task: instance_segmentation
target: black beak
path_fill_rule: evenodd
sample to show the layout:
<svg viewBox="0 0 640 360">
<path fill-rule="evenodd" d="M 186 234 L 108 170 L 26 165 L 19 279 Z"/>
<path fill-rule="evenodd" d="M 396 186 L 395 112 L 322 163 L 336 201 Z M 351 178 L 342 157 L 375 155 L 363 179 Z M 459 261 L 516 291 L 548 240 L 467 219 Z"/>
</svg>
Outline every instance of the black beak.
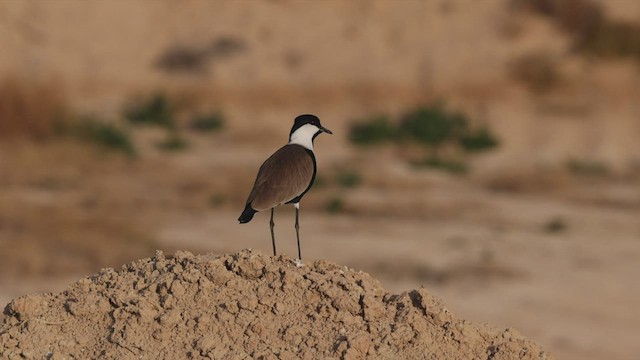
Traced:
<svg viewBox="0 0 640 360">
<path fill-rule="evenodd" d="M 322 126 L 318 127 L 320 128 L 320 130 L 324 132 L 329 134 L 333 134 L 332 131 Z"/>
</svg>

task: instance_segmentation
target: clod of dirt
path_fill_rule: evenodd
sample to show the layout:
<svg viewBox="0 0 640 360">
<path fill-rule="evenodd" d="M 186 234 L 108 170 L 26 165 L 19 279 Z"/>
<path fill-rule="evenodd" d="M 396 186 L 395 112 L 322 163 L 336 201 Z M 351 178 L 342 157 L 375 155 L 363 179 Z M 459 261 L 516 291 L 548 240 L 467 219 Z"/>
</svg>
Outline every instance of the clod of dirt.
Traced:
<svg viewBox="0 0 640 360">
<path fill-rule="evenodd" d="M 551 359 L 549 354 L 511 329 L 497 330 L 484 325 L 472 324 L 453 315 L 438 298 L 421 289 L 394 295 L 385 292 L 378 281 L 367 274 L 321 260 L 300 268 L 285 256 L 273 257 L 245 250 L 236 254 L 219 256 L 211 254 L 197 256 L 180 251 L 168 258 L 158 251 L 154 257 L 136 261 L 125 266 L 119 271 L 108 269 L 77 282 L 60 294 L 31 295 L 15 299 L 6 306 L 0 330 L 0 359 L 41 358 L 51 359 L 74 358 L 156 358 L 233 359 L 246 358 L 269 359 L 495 359 Z"/>
</svg>

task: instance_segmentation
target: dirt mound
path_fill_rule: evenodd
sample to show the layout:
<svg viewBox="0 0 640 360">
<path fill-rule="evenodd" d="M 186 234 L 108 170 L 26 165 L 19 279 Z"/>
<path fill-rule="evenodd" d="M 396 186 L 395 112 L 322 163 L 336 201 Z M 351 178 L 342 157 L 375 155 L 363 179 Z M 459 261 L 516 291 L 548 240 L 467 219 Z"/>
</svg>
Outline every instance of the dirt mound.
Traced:
<svg viewBox="0 0 640 360">
<path fill-rule="evenodd" d="M 278 359 L 357 358 L 416 359 L 550 359 L 549 355 L 511 329 L 499 330 L 467 322 L 454 316 L 441 301 L 422 289 L 395 295 L 385 292 L 378 281 L 365 274 L 322 260 L 299 268 L 288 258 L 281 256 L 275 258 L 245 250 L 233 255 L 193 255 L 184 251 L 167 258 L 160 251 L 153 257 L 127 264 L 119 271 L 108 269 L 77 282 L 60 294 L 28 295 L 14 300 L 6 306 L 0 332 L 0 358 L 183 358 L 235 359 L 240 358 Z"/>
</svg>

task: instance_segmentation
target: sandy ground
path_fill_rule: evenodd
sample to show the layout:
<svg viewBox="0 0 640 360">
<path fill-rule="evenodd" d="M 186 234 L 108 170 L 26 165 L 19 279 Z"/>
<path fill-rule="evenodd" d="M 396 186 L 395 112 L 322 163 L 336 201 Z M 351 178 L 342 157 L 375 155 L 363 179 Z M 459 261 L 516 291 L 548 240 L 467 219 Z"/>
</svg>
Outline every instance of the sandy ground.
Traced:
<svg viewBox="0 0 640 360">
<path fill-rule="evenodd" d="M 640 232 L 635 185 L 595 185 L 564 199 L 538 194 L 501 194 L 467 186 L 465 193 L 449 192 L 446 203 L 461 210 L 454 212 L 444 209 L 431 215 L 360 215 L 348 214 L 326 215 L 301 209 L 303 256 L 306 260 L 327 259 L 367 272 L 380 279 L 385 288 L 397 292 L 423 286 L 446 302 L 452 310 L 469 320 L 517 329 L 562 359 L 631 359 L 638 348 L 634 333 L 639 317 L 635 307 L 640 298 L 640 288 L 635 284 L 640 272 L 637 266 L 640 255 L 637 243 Z M 156 234 L 161 246 L 227 253 L 249 247 L 268 254 L 271 250 L 267 215 L 260 214 L 248 225 L 236 225 L 237 212 L 223 210 L 201 213 L 189 212 L 171 215 L 160 224 Z M 3 282 L 2 301 L 24 293 L 63 290 L 73 276 L 62 279 L 48 279 L 27 283 Z M 293 256 L 296 252 L 292 208 L 276 212 L 276 234 L 280 252 Z M 554 234 L 545 229 L 546 223 L 555 218 L 562 218 L 567 228 Z M 398 198 L 392 190 L 379 200 L 392 207 Z M 431 192 L 422 195 L 436 203 L 442 194 Z M 476 204 L 472 208 L 461 206 L 460 202 Z M 599 193 L 600 201 L 593 201 L 593 193 Z"/>
<path fill-rule="evenodd" d="M 168 258 L 160 251 L 152 258 L 141 259 L 122 267 L 120 271 L 108 269 L 75 283 L 61 293 L 17 298 L 7 306 L 0 330 L 0 356 L 8 358 L 57 358 L 73 357 L 134 359 L 145 358 L 233 359 L 237 358 L 272 359 L 427 359 L 464 358 L 551 360 L 552 356 L 512 329 L 499 330 L 485 325 L 477 325 L 456 317 L 442 301 L 423 289 L 394 294 L 383 291 L 379 282 L 365 273 L 325 261 L 302 264 L 287 257 L 273 257 L 248 250 L 224 256 L 206 255 L 196 256 L 180 251 Z"/>
</svg>

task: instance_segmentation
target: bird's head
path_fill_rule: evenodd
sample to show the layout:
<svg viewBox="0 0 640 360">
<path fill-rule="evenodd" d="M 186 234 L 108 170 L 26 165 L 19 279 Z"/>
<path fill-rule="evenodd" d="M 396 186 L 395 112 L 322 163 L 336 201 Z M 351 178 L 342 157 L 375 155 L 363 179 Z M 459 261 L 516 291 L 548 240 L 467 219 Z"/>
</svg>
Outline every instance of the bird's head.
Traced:
<svg viewBox="0 0 640 360">
<path fill-rule="evenodd" d="M 295 118 L 293 126 L 290 133 L 290 143 L 298 144 L 312 150 L 313 148 L 313 141 L 319 134 L 323 133 L 333 134 L 330 130 L 322 126 L 318 117 L 308 114 L 304 114 Z"/>
</svg>

